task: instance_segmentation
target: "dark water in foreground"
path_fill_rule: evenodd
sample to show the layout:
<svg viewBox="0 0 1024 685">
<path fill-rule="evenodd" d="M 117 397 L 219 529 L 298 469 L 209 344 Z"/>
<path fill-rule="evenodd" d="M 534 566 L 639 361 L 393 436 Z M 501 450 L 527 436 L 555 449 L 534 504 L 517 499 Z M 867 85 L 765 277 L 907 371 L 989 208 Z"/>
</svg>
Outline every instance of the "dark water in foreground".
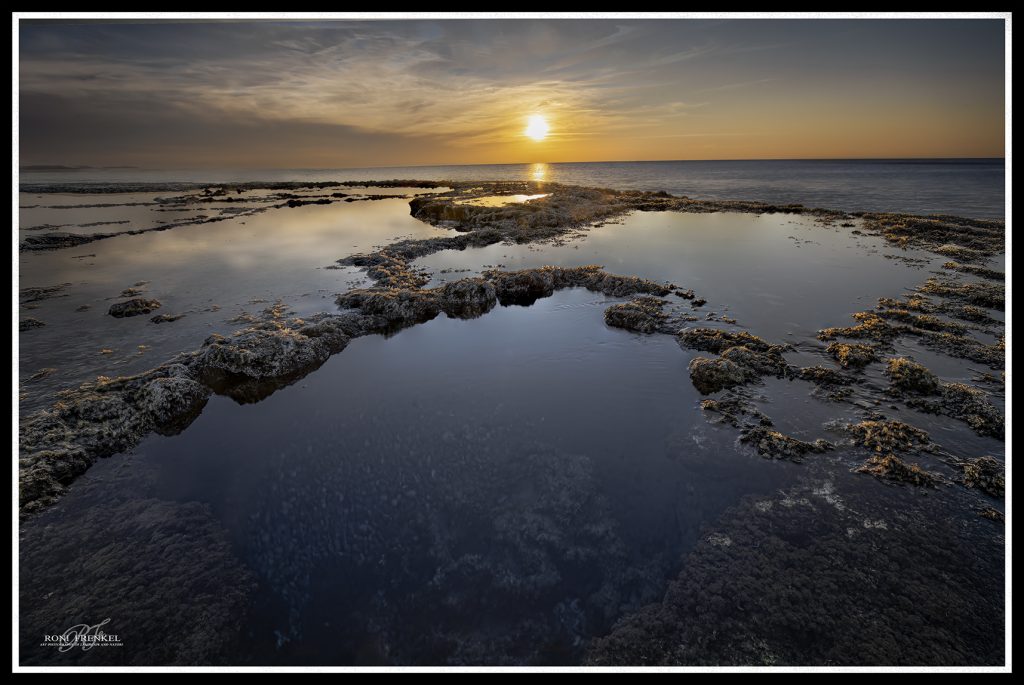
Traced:
<svg viewBox="0 0 1024 685">
<path fill-rule="evenodd" d="M 679 590 L 670 582 L 682 572 L 693 610 L 681 618 L 709 634 L 767 636 L 737 652 L 706 647 L 714 663 L 998 663 L 1001 659 L 1003 525 L 977 516 L 982 505 L 1003 508 L 1003 501 L 954 485 L 931 490 L 889 485 L 852 471 L 867 455 L 847 445 L 797 464 L 765 459 L 702 411 L 686 365 L 696 355 L 665 335 L 645 336 L 607 327 L 602 311 L 614 301 L 589 291 L 567 289 L 527 307 L 498 307 L 477 320 L 439 318 L 388 337 L 361 337 L 309 375 L 254 404 L 214 396 L 193 424 L 176 436 L 150 436 L 133 451 L 98 462 L 52 507 L 20 526 L 20 640 L 22 664 L 575 664 L 621 620 Z M 33 310 L 48 326 L 22 335 L 22 366 L 71 366 L 62 384 L 97 366 L 95 348 L 153 346 L 126 370 L 152 365 L 232 323 L 237 307 L 256 309 L 277 296 L 298 315 L 332 308 L 331 294 L 361 279 L 361 274 L 323 269 L 331 260 L 405 235 L 432 236 L 436 229 L 416 225 L 402 199 L 311 207 L 239 221 L 101 240 L 85 249 L 21 256 L 34 284 L 69 281 L 68 296 L 46 300 Z M 634 213 L 558 245 L 499 245 L 418 259 L 436 285 L 499 264 L 511 269 L 547 264 L 603 263 L 609 271 L 673 281 L 707 299 L 694 325 L 739 327 L 772 341 L 793 343 L 790 363 L 834 365 L 815 330 L 850 323 L 849 314 L 906 291 L 941 269 L 943 258 L 788 215 Z M 803 440 L 845 440 L 830 421 L 856 422 L 869 415 L 862 404 L 828 402 L 809 382 L 771 379 L 750 388 L 751 399 L 783 432 Z M 956 455 L 1005 457 L 1001 440 L 979 437 L 962 422 L 877 401 L 885 380 L 876 364 L 852 392 L 873 411 L 911 422 Z M 186 319 L 157 327 L 142 317 L 111 323 L 106 300 L 137 280 Z M 43 635 L 107 619 L 124 646 L 62 653 L 38 645 Z M 901 343 L 899 352 L 926 362 L 946 381 L 972 381 L 978 366 Z M 933 455 L 920 454 L 921 466 L 952 475 Z M 990 400 L 1002 404 L 1002 390 L 988 386 Z"/>
<path fill-rule="evenodd" d="M 917 159 L 913 160 L 783 160 L 624 162 L 398 167 L 374 169 L 179 170 L 95 170 L 21 173 L 20 184 L 83 183 L 201 182 L 311 180 L 381 180 L 401 178 L 432 180 L 536 180 L 578 185 L 667 192 L 702 199 L 751 200 L 858 211 L 885 211 L 915 213 L 944 213 L 976 218 L 1004 218 L 1004 161 L 1000 159 Z"/>
</svg>

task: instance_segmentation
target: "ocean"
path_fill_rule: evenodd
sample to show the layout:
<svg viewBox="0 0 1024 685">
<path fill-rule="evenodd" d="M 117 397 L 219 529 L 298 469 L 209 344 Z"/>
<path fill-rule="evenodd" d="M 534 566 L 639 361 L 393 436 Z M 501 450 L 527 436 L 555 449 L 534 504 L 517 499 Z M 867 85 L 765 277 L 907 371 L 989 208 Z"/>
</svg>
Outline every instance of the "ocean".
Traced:
<svg viewBox="0 0 1024 685">
<path fill-rule="evenodd" d="M 578 185 L 667 192 L 699 199 L 750 200 L 857 211 L 905 212 L 919 214 L 950 214 L 974 218 L 1005 218 L 1005 165 L 1002 159 L 887 159 L 883 160 L 765 160 L 743 161 L 678 161 L 422 166 L 339 169 L 192 170 L 102 169 L 22 171 L 20 181 L 22 191 L 40 191 L 53 184 L 123 184 L 189 182 L 300 181 L 415 179 L 424 180 L 534 180 Z"/>
</svg>

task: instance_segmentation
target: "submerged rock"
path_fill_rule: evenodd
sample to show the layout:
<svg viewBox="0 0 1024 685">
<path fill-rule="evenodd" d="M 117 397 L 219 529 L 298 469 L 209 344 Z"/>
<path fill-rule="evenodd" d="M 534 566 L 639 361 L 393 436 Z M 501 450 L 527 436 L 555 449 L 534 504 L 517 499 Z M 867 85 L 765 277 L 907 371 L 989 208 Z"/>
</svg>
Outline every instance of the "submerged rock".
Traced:
<svg viewBox="0 0 1024 685">
<path fill-rule="evenodd" d="M 242 618 L 257 588 L 254 577 L 234 554 L 226 532 L 207 505 L 196 502 L 174 502 L 151 499 L 116 499 L 45 521 L 45 527 L 27 527 L 20 539 L 20 664 L 41 667 L 229 665 L 245 640 Z M 123 639 L 123 647 L 66 650 L 40 646 L 41 637 L 80 624 L 93 625 L 109 617 L 102 629 Z M 173 639 L 142 639 L 161 635 L 175 635 Z"/>
<path fill-rule="evenodd" d="M 184 317 L 185 314 L 172 315 L 168 314 L 160 314 L 151 318 L 150 321 L 157 324 L 176 321 Z"/>
<path fill-rule="evenodd" d="M 136 316 L 149 313 L 162 306 L 160 302 L 154 299 L 135 298 L 125 302 L 115 303 L 108 309 L 108 314 L 117 318 L 122 318 Z"/>
<path fill-rule="evenodd" d="M 701 534 L 662 599 L 620 619 L 608 635 L 591 641 L 585 664 L 592 666 L 787 666 L 1002 665 L 1006 656 L 1003 635 L 1004 605 L 1003 542 L 983 529 L 991 524 L 973 516 L 969 521 L 936 513 L 935 498 L 900 497 L 899 523 L 887 521 L 894 512 L 876 496 L 826 483 L 795 487 L 773 495 L 748 497 L 728 509 Z M 728 538 L 730 545 L 713 544 Z"/>
<path fill-rule="evenodd" d="M 63 292 L 73 284 L 69 283 L 63 283 L 52 286 L 28 287 L 20 289 L 19 294 L 19 299 L 22 304 L 40 301 L 57 297 L 66 297 L 69 293 Z"/>
<path fill-rule="evenodd" d="M 30 317 L 27 317 L 19 321 L 19 332 L 23 332 L 29 330 L 42 327 L 46 325 L 43 321 Z"/>
</svg>

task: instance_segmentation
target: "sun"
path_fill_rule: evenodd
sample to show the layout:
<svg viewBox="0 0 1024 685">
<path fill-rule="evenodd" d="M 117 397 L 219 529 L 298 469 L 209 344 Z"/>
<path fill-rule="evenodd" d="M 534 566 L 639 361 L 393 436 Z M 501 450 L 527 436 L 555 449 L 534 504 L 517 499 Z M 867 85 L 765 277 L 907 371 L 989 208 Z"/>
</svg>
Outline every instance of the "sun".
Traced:
<svg viewBox="0 0 1024 685">
<path fill-rule="evenodd" d="M 536 141 L 540 141 L 545 139 L 549 131 L 549 126 L 544 116 L 536 114 L 528 116 L 528 124 L 524 132 L 526 136 L 531 138 Z"/>
</svg>

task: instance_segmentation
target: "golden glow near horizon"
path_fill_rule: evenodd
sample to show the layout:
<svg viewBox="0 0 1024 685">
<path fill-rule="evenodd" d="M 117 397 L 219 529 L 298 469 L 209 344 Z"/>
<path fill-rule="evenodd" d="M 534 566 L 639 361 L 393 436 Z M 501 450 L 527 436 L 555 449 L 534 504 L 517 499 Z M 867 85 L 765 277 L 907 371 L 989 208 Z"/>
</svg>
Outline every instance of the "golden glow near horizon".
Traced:
<svg viewBox="0 0 1024 685">
<path fill-rule="evenodd" d="M 528 116 L 528 124 L 524 132 L 525 135 L 531 138 L 535 141 L 541 141 L 545 139 L 550 129 L 549 125 L 544 116 L 537 114 Z"/>
<path fill-rule="evenodd" d="M 650 20 L 612 19 L 519 19 L 284 22 L 158 21 L 153 23 L 32 21 L 19 23 L 19 162 L 24 165 L 133 165 L 151 168 L 319 168 L 635 160 L 962 157 L 1001 157 L 1005 149 L 1005 32 L 1003 19 L 830 19 Z"/>
</svg>

